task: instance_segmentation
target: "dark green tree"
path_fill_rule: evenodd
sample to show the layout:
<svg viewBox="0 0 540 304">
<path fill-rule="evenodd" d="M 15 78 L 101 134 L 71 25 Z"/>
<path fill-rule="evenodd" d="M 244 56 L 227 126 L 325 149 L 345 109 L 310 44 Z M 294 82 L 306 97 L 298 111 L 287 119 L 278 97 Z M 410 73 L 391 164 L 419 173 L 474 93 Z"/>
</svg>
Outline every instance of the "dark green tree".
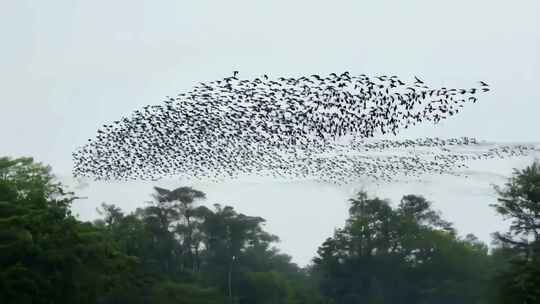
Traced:
<svg viewBox="0 0 540 304">
<path fill-rule="evenodd" d="M 536 160 L 533 164 L 521 170 L 514 169 L 514 173 L 503 187 L 494 186 L 498 196 L 497 203 L 491 205 L 499 214 L 511 221 L 509 229 L 506 233 L 495 232 L 494 237 L 496 242 L 509 258 L 508 266 L 502 269 L 497 278 L 501 303 L 540 303 L 540 297 L 540 242 L 540 165 Z"/>
<path fill-rule="evenodd" d="M 72 216 L 69 207 L 75 197 L 70 193 L 65 192 L 51 173 L 50 168 L 34 162 L 31 158 L 22 158 L 16 159 L 0 158 L 0 303 L 95 303 L 106 298 L 116 290 L 124 288 L 135 261 L 119 252 L 100 229 L 88 223 L 81 223 Z"/>
<path fill-rule="evenodd" d="M 498 195 L 497 203 L 490 205 L 501 215 L 506 219 L 511 221 L 510 230 L 506 233 L 502 234 L 498 232 L 494 234 L 496 240 L 521 252 L 524 256 L 531 257 L 538 254 L 540 237 L 540 165 L 537 161 L 531 165 L 522 170 L 515 169 L 513 175 L 503 187 L 496 186 L 494 187 Z"/>
<path fill-rule="evenodd" d="M 431 203 L 421 196 L 409 195 L 403 197 L 397 208 L 393 209 L 388 201 L 369 197 L 363 192 L 359 192 L 350 202 L 349 216 L 344 228 L 336 230 L 333 237 L 327 239 L 318 250 L 318 256 L 314 260 L 313 274 L 320 282 L 321 292 L 328 298 L 338 304 L 355 303 L 482 303 L 489 280 L 489 261 L 487 247 L 472 236 L 460 239 L 450 223 L 442 219 L 439 214 L 431 208 Z"/>
</svg>

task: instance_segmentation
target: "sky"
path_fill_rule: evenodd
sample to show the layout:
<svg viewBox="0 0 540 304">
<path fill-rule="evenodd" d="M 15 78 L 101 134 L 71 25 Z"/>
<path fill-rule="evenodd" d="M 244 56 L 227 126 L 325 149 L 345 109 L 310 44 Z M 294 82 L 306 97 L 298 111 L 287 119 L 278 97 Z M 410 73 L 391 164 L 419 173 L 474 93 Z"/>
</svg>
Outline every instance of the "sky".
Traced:
<svg viewBox="0 0 540 304">
<path fill-rule="evenodd" d="M 186 91 L 199 82 L 220 79 L 238 70 L 243 79 L 267 74 L 272 77 L 349 72 L 353 74 L 396 75 L 409 80 L 416 74 L 431 86 L 461 87 L 476 86 L 479 79 L 488 82 L 493 90 L 455 116 L 437 125 L 421 125 L 400 133 L 397 138 L 468 136 L 495 142 L 540 142 L 538 119 L 540 109 L 540 1 L 466 0 L 443 1 L 421 0 L 397 1 L 284 1 L 137 1 L 92 1 L 58 0 L 52 1 L 0 0 L 0 119 L 0 155 L 29 156 L 52 166 L 59 178 L 71 185 L 71 153 L 94 135 L 100 126 L 118 119 L 145 105 L 160 104 L 165 98 Z M 267 218 L 266 229 L 283 239 L 277 246 L 303 266 L 314 256 L 316 249 L 337 227 L 342 226 L 347 215 L 347 199 L 360 188 L 397 202 L 403 194 L 414 193 L 426 196 L 463 234 L 472 232 L 488 243 L 491 232 L 505 228 L 505 223 L 487 206 L 496 199 L 490 184 L 502 184 L 514 168 L 523 168 L 533 160 L 534 155 L 529 157 L 471 162 L 471 179 L 443 176 L 430 177 L 421 182 L 378 185 L 360 181 L 358 185 L 336 186 L 307 181 L 287 182 L 267 182 L 247 181 L 216 184 L 190 183 L 208 194 L 207 204 L 219 203 L 232 205 L 240 212 Z M 74 211 L 85 221 L 96 217 L 95 208 L 102 202 L 115 203 L 129 211 L 141 206 L 149 199 L 153 184 L 144 182 L 116 183 L 92 182 L 77 191 L 89 199 L 74 202 Z M 161 180 L 156 185 L 173 188 L 184 185 L 174 180 Z"/>
</svg>

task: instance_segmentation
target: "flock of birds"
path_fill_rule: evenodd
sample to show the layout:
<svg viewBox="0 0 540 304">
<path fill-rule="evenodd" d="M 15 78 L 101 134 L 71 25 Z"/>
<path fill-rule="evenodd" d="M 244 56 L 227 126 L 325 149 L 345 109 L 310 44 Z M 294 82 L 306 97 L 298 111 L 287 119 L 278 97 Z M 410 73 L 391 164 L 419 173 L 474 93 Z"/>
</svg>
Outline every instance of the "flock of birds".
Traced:
<svg viewBox="0 0 540 304">
<path fill-rule="evenodd" d="M 394 76 L 354 76 L 347 73 L 271 79 L 266 75 L 253 79 L 240 79 L 236 70 L 232 76 L 195 86 L 191 91 L 167 98 L 163 104 L 148 106 L 99 129 L 97 136 L 73 153 L 75 176 L 106 180 L 113 179 L 157 179 L 165 177 L 174 177 L 217 181 L 245 176 L 269 176 L 273 178 L 310 179 L 342 184 L 368 177 L 380 181 L 389 181 L 408 176 L 420 177 L 424 174 L 457 174 L 456 170 L 466 166 L 466 160 L 524 155 L 536 148 L 526 145 L 507 145 L 486 150 L 471 149 L 455 153 L 455 147 L 483 146 L 473 138 L 398 140 L 375 140 L 376 135 L 396 135 L 399 131 L 423 122 L 437 123 L 460 112 L 466 104 L 477 102 L 479 94 L 490 91 L 489 85 L 481 81 L 476 88 L 431 88 L 416 76 L 410 84 Z"/>
</svg>

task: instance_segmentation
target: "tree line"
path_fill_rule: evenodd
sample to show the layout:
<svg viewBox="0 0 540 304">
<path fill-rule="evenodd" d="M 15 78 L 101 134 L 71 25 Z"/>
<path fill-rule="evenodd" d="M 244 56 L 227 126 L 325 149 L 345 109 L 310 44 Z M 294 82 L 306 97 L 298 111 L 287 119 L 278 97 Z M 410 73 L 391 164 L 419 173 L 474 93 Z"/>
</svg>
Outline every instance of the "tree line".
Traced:
<svg viewBox="0 0 540 304">
<path fill-rule="evenodd" d="M 102 204 L 99 209 L 100 218 L 92 222 L 79 221 L 70 211 L 71 204 L 77 197 L 56 181 L 50 167 L 37 163 L 31 158 L 15 158 L 3 157 L 0 161 L 0 303 L 187 303 L 286 304 L 413 303 L 540 303 L 540 165 L 536 162 L 522 170 L 516 170 L 506 184 L 495 188 L 499 198 L 491 205 L 500 215 L 512 222 L 507 232 L 494 232 L 492 249 L 471 234 L 460 236 L 452 223 L 432 208 L 432 203 L 420 195 L 405 195 L 397 204 L 360 192 L 350 199 L 349 215 L 345 223 L 321 244 L 308 267 L 300 267 L 275 247 L 280 238 L 264 230 L 264 218 L 242 214 L 231 206 L 202 204 L 206 194 L 190 187 L 179 187 L 175 189 L 154 188 L 152 201 L 128 214 L 113 204 Z"/>
</svg>

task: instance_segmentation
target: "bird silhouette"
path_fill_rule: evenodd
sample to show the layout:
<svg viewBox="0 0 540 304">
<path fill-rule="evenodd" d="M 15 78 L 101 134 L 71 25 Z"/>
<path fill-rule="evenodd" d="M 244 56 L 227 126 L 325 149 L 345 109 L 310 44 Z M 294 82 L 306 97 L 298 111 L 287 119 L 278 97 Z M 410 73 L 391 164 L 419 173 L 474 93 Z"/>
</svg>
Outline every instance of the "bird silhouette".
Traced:
<svg viewBox="0 0 540 304">
<path fill-rule="evenodd" d="M 356 76 L 348 72 L 271 79 L 265 74 L 259 79 L 237 79 L 238 71 L 234 71 L 232 77 L 197 84 L 189 91 L 165 99 L 163 104 L 148 106 L 99 129 L 96 136 L 73 153 L 73 174 L 103 180 L 150 179 L 172 177 L 218 181 L 246 176 L 294 179 L 312 179 L 334 183 L 348 183 L 361 178 L 371 178 L 381 182 L 393 181 L 400 176 L 416 178 L 425 174 L 454 174 L 470 160 L 521 155 L 532 152 L 529 146 L 514 146 L 468 154 L 453 152 L 449 148 L 475 145 L 481 148 L 474 138 L 397 140 L 376 140 L 377 135 L 397 135 L 400 131 L 422 123 L 436 123 L 454 116 L 469 102 L 475 102 L 486 87 L 462 89 L 432 88 L 417 85 L 423 83 L 416 77 L 412 84 L 393 76 L 380 75 L 372 78 L 364 74 Z M 431 155 L 419 155 L 418 151 L 428 147 L 436 151 Z"/>
</svg>

